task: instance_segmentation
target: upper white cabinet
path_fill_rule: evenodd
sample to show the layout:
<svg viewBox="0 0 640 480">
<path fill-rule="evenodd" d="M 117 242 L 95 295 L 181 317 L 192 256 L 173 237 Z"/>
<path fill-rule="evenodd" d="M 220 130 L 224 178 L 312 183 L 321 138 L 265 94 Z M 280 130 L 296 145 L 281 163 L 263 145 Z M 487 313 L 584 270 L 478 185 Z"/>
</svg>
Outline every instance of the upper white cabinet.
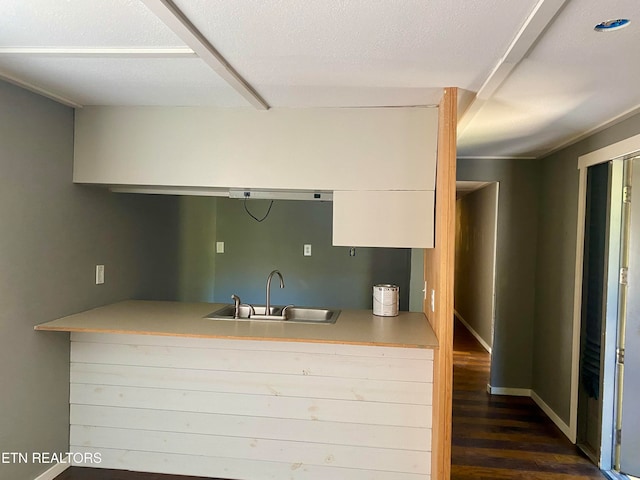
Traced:
<svg viewBox="0 0 640 480">
<path fill-rule="evenodd" d="M 437 140 L 437 108 L 343 108 L 275 109 L 265 111 L 195 107 L 88 107 L 76 111 L 74 181 L 78 183 L 182 187 L 318 190 L 411 190 L 434 190 Z"/>
<path fill-rule="evenodd" d="M 124 187 L 130 191 L 165 193 L 222 194 L 231 189 L 330 191 L 334 194 L 333 245 L 396 247 L 432 247 L 438 122 L 438 108 L 329 108 L 253 110 L 195 107 L 89 107 L 76 111 L 74 182 Z"/>
<path fill-rule="evenodd" d="M 432 248 L 434 244 L 434 235 L 435 191 L 335 191 L 333 199 L 333 245 L 340 246 L 389 247 L 408 248 Z"/>
</svg>

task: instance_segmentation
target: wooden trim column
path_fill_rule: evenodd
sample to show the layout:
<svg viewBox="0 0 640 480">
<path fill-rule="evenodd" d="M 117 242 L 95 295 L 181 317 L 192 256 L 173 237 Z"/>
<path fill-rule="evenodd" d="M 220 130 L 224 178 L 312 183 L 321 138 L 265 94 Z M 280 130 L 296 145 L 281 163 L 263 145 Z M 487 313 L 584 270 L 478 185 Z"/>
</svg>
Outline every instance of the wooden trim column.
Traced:
<svg viewBox="0 0 640 480">
<path fill-rule="evenodd" d="M 436 176 L 435 221 L 435 236 L 434 249 L 425 249 L 424 262 L 424 270 L 427 290 L 424 311 L 438 339 L 439 345 L 434 357 L 433 428 L 431 479 L 436 480 L 449 480 L 451 471 L 451 449 L 453 370 L 453 331 L 455 239 L 456 162 L 457 110 L 457 88 L 446 88 L 439 107 L 438 148 Z M 434 308 L 432 311 L 432 295 L 434 302 Z"/>
</svg>

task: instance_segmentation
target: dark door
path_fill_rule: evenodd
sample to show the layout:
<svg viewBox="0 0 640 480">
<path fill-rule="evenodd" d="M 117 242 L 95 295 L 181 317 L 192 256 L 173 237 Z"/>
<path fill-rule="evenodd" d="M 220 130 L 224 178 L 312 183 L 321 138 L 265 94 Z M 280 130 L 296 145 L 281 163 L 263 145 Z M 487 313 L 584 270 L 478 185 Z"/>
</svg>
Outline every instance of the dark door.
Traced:
<svg viewBox="0 0 640 480">
<path fill-rule="evenodd" d="M 603 367 L 603 342 L 606 314 L 606 288 L 607 272 L 610 193 L 610 162 L 589 167 L 587 173 L 587 182 L 585 220 L 585 234 L 583 272 L 580 371 L 580 384 L 578 402 L 578 445 L 596 464 L 600 463 L 602 429 Z"/>
</svg>

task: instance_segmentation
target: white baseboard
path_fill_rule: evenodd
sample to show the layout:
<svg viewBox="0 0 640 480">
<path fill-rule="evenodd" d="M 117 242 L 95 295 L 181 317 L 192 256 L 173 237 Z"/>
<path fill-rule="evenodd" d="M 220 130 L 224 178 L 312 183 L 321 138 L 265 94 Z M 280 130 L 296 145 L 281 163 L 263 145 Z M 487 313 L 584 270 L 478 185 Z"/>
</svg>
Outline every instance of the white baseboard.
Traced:
<svg viewBox="0 0 640 480">
<path fill-rule="evenodd" d="M 57 463 L 44 472 L 33 480 L 53 480 L 70 466 L 69 463 Z"/>
<path fill-rule="evenodd" d="M 494 387 L 490 385 L 487 385 L 487 390 L 489 394 L 495 395 L 516 396 L 527 397 L 531 397 L 532 393 L 531 389 L 515 388 Z"/>
<path fill-rule="evenodd" d="M 572 439 L 571 430 L 569 426 L 537 395 L 535 391 L 532 391 L 531 397 L 533 400 L 544 412 L 556 425 L 568 439 L 575 443 L 575 439 Z"/>
<path fill-rule="evenodd" d="M 570 427 L 554 412 L 552 408 L 547 405 L 536 392 L 530 389 L 514 388 L 492 387 L 491 385 L 487 385 L 487 392 L 493 395 L 500 395 L 519 396 L 530 397 L 543 411 L 573 444 L 575 440 L 572 436 Z"/>
<path fill-rule="evenodd" d="M 470 325 L 454 308 L 454 314 L 458 319 L 476 339 L 490 355 L 492 350 L 488 344 Z"/>
</svg>

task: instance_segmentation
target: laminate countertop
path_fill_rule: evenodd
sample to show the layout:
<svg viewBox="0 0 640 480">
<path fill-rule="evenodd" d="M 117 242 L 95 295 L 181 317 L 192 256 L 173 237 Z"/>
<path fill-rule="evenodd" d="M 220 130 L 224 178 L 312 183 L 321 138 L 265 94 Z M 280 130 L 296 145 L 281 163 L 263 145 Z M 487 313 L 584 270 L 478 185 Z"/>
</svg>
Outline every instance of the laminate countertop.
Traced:
<svg viewBox="0 0 640 480">
<path fill-rule="evenodd" d="M 335 324 L 288 323 L 259 320 L 252 321 L 240 320 L 217 320 L 202 318 L 224 305 L 219 303 L 198 303 L 128 300 L 89 310 L 35 326 L 35 330 L 42 331 L 84 332 L 118 334 L 137 334 L 205 338 L 215 338 L 344 344 L 417 348 L 437 348 L 437 339 L 424 313 L 402 312 L 396 317 L 382 317 L 373 315 L 372 310 L 357 310 L 343 309 Z"/>
</svg>

